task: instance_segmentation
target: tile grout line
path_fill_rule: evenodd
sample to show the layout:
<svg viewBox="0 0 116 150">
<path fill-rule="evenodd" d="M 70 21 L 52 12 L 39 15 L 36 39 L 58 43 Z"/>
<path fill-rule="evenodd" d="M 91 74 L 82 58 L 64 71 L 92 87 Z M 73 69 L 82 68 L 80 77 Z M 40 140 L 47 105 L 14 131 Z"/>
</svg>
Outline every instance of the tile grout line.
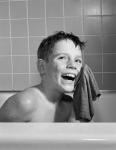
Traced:
<svg viewBox="0 0 116 150">
<path fill-rule="evenodd" d="M 84 32 L 84 2 L 85 1 L 81 0 L 81 11 L 82 23 L 82 36 L 83 36 L 85 40 L 85 38 L 84 35 L 85 37 Z M 85 54 L 83 50 L 82 55 L 83 55 L 83 59 L 85 62 Z"/>
<path fill-rule="evenodd" d="M 64 18 L 78 18 L 80 16 L 65 16 L 65 15 L 61 17 L 45 17 L 51 19 Z M 25 20 L 28 18 L 15 18 L 11 18 L 10 20 L 14 20 L 16 21 L 21 20 Z M 35 19 L 41 20 L 45 18 L 43 17 L 38 18 L 40 17 L 34 17 L 36 18 L 29 18 L 28 19 L 34 20 Z M 94 16 L 89 15 L 90 19 L 92 17 L 98 16 L 99 17 L 102 15 L 92 15 Z M 1 20 L 9 20 L 9 17 L 8 19 L 6 19 L 2 18 L 2 19 L 0 17 L 0 21 Z M 116 17 L 116 15 L 111 15 L 114 16 Z M 113 35 L 113 34 L 112 32 L 111 35 Z M 116 33 L 114 33 L 115 36 L 116 34 Z M 87 14 L 86 16 L 88 16 Z M 111 16 L 110 14 L 109 16 Z M 12 0 L 10 0 L 10 1 L 11 1 Z M 28 1 L 29 0 L 27 0 L 27 1 Z M 64 3 L 64 0 L 63 1 Z M 63 5 L 64 5 L 64 4 L 63 3 Z M 106 34 L 107 34 L 107 33 L 106 32 Z"/>
<path fill-rule="evenodd" d="M 29 36 L 32 37 L 43 37 L 44 39 L 45 35 L 36 36 L 32 35 Z M 85 36 L 89 36 L 92 37 L 90 36 L 96 37 L 101 35 L 92 35 L 88 34 L 90 35 L 83 35 L 84 36 L 87 37 Z M 26 36 L 18 37 L 13 37 L 12 35 L 12 39 L 15 38 L 28 38 Z M 114 36 L 116 36 L 116 34 L 111 34 L 107 35 L 107 37 Z M 0 39 L 9 39 L 9 37 L 0 37 Z M 77 34 L 80 36 L 82 36 L 82 35 L 83 34 Z M 11 20 L 10 19 L 10 21 L 11 21 Z"/>
<path fill-rule="evenodd" d="M 82 23 L 82 35 L 84 35 L 84 2 L 85 1 L 81 0 L 81 11 Z"/>
<path fill-rule="evenodd" d="M 100 53 L 85 53 L 86 56 L 98 55 L 96 56 L 101 55 L 103 55 Z M 24 57 L 28 55 L 24 54 L 17 55 L 19 54 L 14 54 L 11 56 L 23 56 L 21 57 L 25 56 Z M 103 53 L 104 56 L 105 55 L 116 55 L 116 53 Z M 3 54 L 5 55 L 0 55 L 0 57 L 8 57 L 12 55 L 7 55 Z M 28 54 L 31 56 L 36 56 L 36 54 Z"/>
<path fill-rule="evenodd" d="M 28 0 L 26 0 L 26 9 L 27 23 L 27 33 L 28 47 L 28 57 L 29 69 L 28 67 L 29 71 L 28 77 L 29 81 L 29 87 L 31 83 L 30 74 L 30 51 L 29 38 L 29 28 L 28 15 Z"/>
<path fill-rule="evenodd" d="M 11 55 L 11 73 L 12 71 L 11 76 L 12 80 L 11 78 L 12 86 L 11 84 L 12 90 L 14 90 L 13 87 L 13 83 L 14 85 L 13 80 L 13 63 L 12 50 L 12 41 L 11 36 L 12 38 L 11 31 L 11 19 L 10 6 L 10 0 L 9 1 L 9 24 L 10 32 L 9 30 L 10 34 L 10 43 L 11 53 L 10 57 Z"/>
<path fill-rule="evenodd" d="M 103 85 L 103 72 L 104 74 L 103 69 L 103 57 L 104 53 L 103 52 L 103 28 L 102 15 L 102 8 L 103 4 L 102 0 L 100 1 L 101 11 L 101 44 L 102 56 L 102 87 Z"/>
<path fill-rule="evenodd" d="M 46 0 L 44 0 L 44 5 L 45 17 L 45 38 L 47 35 L 47 23 L 46 10 Z"/>
<path fill-rule="evenodd" d="M 64 7 L 64 0 L 62 0 L 63 4 L 62 2 L 63 6 L 62 5 L 63 13 L 63 30 L 65 31 L 66 30 L 65 27 L 65 20 Z"/>
</svg>

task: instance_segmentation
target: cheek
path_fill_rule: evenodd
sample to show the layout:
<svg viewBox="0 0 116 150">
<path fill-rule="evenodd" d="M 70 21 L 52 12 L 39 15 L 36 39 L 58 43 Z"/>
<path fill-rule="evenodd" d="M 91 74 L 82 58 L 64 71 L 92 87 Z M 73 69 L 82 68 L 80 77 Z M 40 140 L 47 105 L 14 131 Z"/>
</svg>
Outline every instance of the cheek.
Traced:
<svg viewBox="0 0 116 150">
<path fill-rule="evenodd" d="M 63 64 L 60 62 L 56 62 L 58 61 L 54 62 L 54 66 L 53 67 L 55 71 L 60 73 L 61 72 L 64 70 L 64 64 Z"/>
<path fill-rule="evenodd" d="M 81 65 L 79 65 L 78 70 L 80 73 L 80 71 L 82 67 L 82 63 Z"/>
<path fill-rule="evenodd" d="M 56 82 L 60 83 L 61 81 L 61 75 L 64 70 L 64 66 L 62 65 L 63 64 L 55 63 L 53 69 L 53 75 L 52 73 L 53 77 L 53 78 L 55 81 Z"/>
<path fill-rule="evenodd" d="M 56 64 L 52 64 L 48 66 L 50 67 L 47 67 L 47 71 L 48 77 L 52 79 L 52 80 L 56 80 L 56 77 L 57 79 L 60 75 L 60 70 L 61 70 L 59 66 L 55 63 Z"/>
<path fill-rule="evenodd" d="M 81 72 L 80 71 L 82 67 L 82 63 L 80 64 L 78 64 L 77 67 L 77 72 Z"/>
</svg>

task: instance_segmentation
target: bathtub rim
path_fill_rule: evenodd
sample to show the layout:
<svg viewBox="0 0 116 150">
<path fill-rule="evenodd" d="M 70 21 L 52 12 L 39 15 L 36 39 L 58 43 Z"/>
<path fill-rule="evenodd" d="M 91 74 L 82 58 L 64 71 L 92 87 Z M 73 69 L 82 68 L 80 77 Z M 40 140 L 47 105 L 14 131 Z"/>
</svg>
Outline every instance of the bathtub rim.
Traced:
<svg viewBox="0 0 116 150">
<path fill-rule="evenodd" d="M 105 143 L 109 142 L 110 143 L 116 143 L 116 123 L 0 123 L 0 143 L 4 143 L 11 142 L 11 143 L 16 142 L 24 142 L 22 143 L 29 142 L 37 142 L 44 143 L 48 142 L 69 143 L 79 143 L 86 142 L 92 143 L 96 142 Z"/>
</svg>

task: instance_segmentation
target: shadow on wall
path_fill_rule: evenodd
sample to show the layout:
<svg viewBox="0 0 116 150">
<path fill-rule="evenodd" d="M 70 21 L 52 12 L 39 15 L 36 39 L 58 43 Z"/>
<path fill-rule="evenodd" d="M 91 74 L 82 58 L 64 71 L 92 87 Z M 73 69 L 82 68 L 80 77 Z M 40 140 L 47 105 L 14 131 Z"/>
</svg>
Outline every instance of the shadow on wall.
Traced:
<svg viewBox="0 0 116 150">
<path fill-rule="evenodd" d="M 96 122 L 116 122 L 116 92 L 102 92 L 102 94 L 100 98 L 98 99 L 100 100 L 95 101 L 94 104 L 94 117 L 93 121 Z M 0 92 L 0 107 L 1 107 L 3 103 L 7 100 L 7 98 L 13 95 L 14 94 L 16 93 L 14 92 Z"/>
</svg>

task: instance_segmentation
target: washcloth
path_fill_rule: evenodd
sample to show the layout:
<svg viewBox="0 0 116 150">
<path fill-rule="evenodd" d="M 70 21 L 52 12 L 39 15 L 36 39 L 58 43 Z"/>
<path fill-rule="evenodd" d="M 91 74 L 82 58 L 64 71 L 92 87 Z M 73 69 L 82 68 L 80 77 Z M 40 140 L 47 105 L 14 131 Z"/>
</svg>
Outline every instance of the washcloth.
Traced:
<svg viewBox="0 0 116 150">
<path fill-rule="evenodd" d="M 82 120 L 88 122 L 92 120 L 94 114 L 93 101 L 94 101 L 99 97 L 100 97 L 101 94 L 99 90 L 98 85 L 95 78 L 93 73 L 89 66 L 86 64 L 84 64 L 81 70 L 79 77 L 77 77 L 77 79 L 75 83 L 75 88 L 73 96 L 73 104 L 75 116 L 76 120 Z"/>
</svg>

